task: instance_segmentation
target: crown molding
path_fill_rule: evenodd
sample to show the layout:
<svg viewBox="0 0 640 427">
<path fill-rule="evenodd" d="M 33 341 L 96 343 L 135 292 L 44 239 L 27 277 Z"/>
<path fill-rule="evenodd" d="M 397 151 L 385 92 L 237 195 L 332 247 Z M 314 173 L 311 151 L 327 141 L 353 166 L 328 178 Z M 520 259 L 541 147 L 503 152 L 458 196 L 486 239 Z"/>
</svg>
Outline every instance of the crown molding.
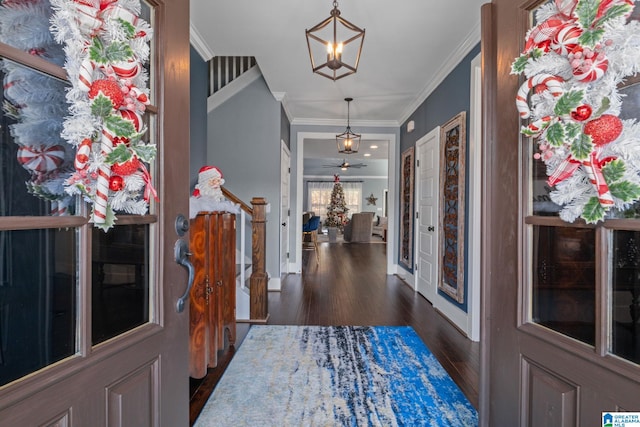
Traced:
<svg viewBox="0 0 640 427">
<path fill-rule="evenodd" d="M 480 23 L 477 23 L 471 30 L 463 42 L 451 54 L 443 64 L 430 82 L 423 90 L 418 98 L 406 109 L 404 114 L 400 117 L 399 121 L 400 125 L 404 123 L 420 106 L 429 96 L 445 79 L 465 57 L 481 40 L 481 34 Z"/>
<path fill-rule="evenodd" d="M 210 60 L 214 56 L 215 56 L 213 51 L 204 40 L 204 38 L 200 35 L 195 26 L 191 22 L 190 27 L 190 42 L 191 44 L 205 62 Z"/>
<path fill-rule="evenodd" d="M 292 125 L 323 126 L 339 126 L 343 127 L 346 126 L 346 120 L 342 119 L 313 119 L 297 118 L 290 122 Z M 399 122 L 392 120 L 350 120 L 350 127 L 380 127 L 391 128 L 400 126 Z"/>
</svg>

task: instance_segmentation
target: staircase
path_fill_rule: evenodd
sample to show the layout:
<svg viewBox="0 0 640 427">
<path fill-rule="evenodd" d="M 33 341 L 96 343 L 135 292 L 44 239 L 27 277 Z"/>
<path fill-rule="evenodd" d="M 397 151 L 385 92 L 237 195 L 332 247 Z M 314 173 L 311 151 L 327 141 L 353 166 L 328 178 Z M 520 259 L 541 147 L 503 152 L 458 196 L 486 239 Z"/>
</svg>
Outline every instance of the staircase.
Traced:
<svg viewBox="0 0 640 427">
<path fill-rule="evenodd" d="M 208 61 L 209 81 L 208 95 L 211 96 L 216 93 L 236 79 L 257 65 L 257 63 L 254 57 L 244 56 L 240 57 L 234 56 L 217 56 Z"/>
</svg>

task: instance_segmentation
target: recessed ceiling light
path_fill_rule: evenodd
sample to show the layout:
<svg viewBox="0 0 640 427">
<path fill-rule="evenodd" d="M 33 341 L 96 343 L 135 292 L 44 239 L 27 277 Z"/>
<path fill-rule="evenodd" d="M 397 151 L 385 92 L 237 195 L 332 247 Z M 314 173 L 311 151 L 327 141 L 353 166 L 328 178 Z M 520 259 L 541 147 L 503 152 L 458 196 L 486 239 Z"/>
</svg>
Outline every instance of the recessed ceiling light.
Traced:
<svg viewBox="0 0 640 427">
<path fill-rule="evenodd" d="M 366 153 L 365 152 L 364 157 L 369 157 L 372 155 L 370 153 Z"/>
<path fill-rule="evenodd" d="M 376 149 L 379 147 L 376 145 L 371 145 L 370 148 L 372 149 Z"/>
</svg>

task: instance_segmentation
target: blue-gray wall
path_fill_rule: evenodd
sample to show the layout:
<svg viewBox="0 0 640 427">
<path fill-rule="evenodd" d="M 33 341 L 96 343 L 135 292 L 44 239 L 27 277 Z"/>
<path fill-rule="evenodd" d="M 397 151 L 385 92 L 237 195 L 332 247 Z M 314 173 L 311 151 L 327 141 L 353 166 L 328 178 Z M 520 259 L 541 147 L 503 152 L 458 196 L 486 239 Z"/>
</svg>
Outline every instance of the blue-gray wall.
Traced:
<svg viewBox="0 0 640 427">
<path fill-rule="evenodd" d="M 253 197 L 265 197 L 270 204 L 270 212 L 267 216 L 267 254 L 266 267 L 270 277 L 279 277 L 279 242 L 280 168 L 280 141 L 284 140 L 286 144 L 290 146 L 289 122 L 279 102 L 275 100 L 261 77 L 211 112 L 207 112 L 208 84 L 208 65 L 192 47 L 191 50 L 191 80 L 190 101 L 191 111 L 190 134 L 190 180 L 192 190 L 197 182 L 198 170 L 205 165 L 214 165 L 220 168 L 224 176 L 225 182 L 224 186 L 248 204 Z M 249 231 L 248 235 L 249 243 L 251 236 Z"/>
<path fill-rule="evenodd" d="M 416 141 L 436 127 L 444 124 L 461 111 L 466 111 L 466 129 L 469 129 L 471 62 L 480 52 L 480 44 L 478 44 L 457 66 L 430 95 L 413 113 L 401 127 L 401 152 L 415 145 Z M 467 302 L 460 304 L 444 293 L 438 292 L 453 304 L 467 312 Z M 465 206 L 465 241 L 468 241 L 468 212 L 469 206 L 468 202 Z M 415 130 L 411 133 L 406 133 L 406 123 L 412 120 L 415 122 Z M 465 264 L 465 295 L 468 295 L 468 269 Z M 469 174 L 465 174 L 466 182 L 465 189 L 469 190 L 470 186 L 468 182 Z M 469 247 L 465 245 L 465 261 L 468 260 L 467 252 Z M 466 131 L 466 143 L 469 143 L 469 132 Z M 468 157 L 465 164 L 470 164 Z M 469 156 L 469 149 L 465 153 Z"/>
<path fill-rule="evenodd" d="M 282 131 L 281 110 L 280 102 L 274 98 L 261 76 L 209 113 L 207 121 L 208 141 L 206 163 L 220 168 L 224 176 L 226 188 L 247 203 L 254 197 L 264 197 L 270 205 L 270 211 L 267 215 L 266 236 L 267 234 L 266 261 L 266 268 L 270 278 L 279 278 L 280 228 L 280 160 Z"/>
<path fill-rule="evenodd" d="M 201 57 L 193 47 L 191 47 L 190 54 L 190 173 L 190 183 L 192 190 L 197 182 L 198 171 L 207 157 L 207 122 L 208 68 L 207 64 Z"/>
</svg>

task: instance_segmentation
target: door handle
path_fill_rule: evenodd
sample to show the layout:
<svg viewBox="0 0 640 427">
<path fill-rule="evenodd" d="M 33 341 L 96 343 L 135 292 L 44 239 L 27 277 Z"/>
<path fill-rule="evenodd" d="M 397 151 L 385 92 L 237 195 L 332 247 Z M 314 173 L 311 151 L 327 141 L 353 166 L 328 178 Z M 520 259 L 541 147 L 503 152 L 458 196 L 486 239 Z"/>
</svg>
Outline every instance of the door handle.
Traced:
<svg viewBox="0 0 640 427">
<path fill-rule="evenodd" d="M 432 231 L 431 232 L 435 231 L 435 230 L 434 226 L 429 226 L 428 229 L 428 231 Z"/>
<path fill-rule="evenodd" d="M 189 298 L 190 293 L 194 280 L 195 272 L 193 264 L 189 261 L 188 257 L 193 254 L 188 252 L 188 245 L 184 240 L 178 239 L 175 244 L 174 249 L 175 261 L 187 269 L 188 273 L 188 281 L 185 293 L 177 300 L 176 307 L 177 312 L 179 313 L 183 312 L 186 299 Z"/>
<path fill-rule="evenodd" d="M 283 222 L 281 225 L 284 227 L 285 225 L 286 227 L 286 222 Z"/>
</svg>

